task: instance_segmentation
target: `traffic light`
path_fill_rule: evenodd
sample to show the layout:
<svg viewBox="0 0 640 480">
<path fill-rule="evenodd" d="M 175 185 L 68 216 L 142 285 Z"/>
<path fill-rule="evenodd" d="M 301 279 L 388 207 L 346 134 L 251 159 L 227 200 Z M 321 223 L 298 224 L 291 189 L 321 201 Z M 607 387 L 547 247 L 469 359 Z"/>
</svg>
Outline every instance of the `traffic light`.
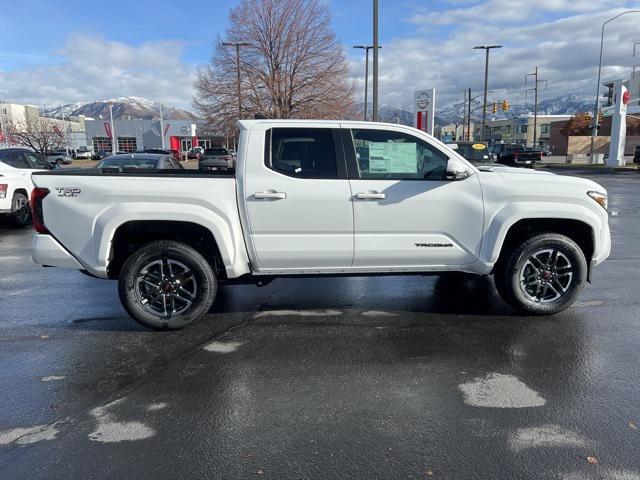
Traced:
<svg viewBox="0 0 640 480">
<path fill-rule="evenodd" d="M 510 109 L 510 105 L 508 100 L 503 100 L 502 105 L 502 110 L 504 111 L 508 111 Z"/>
<path fill-rule="evenodd" d="M 600 126 L 603 122 L 604 118 L 603 112 L 599 112 L 598 117 L 598 124 L 600 124 Z"/>
<path fill-rule="evenodd" d="M 496 113 L 497 111 L 497 104 L 495 101 L 492 105 L 492 113 Z"/>
</svg>

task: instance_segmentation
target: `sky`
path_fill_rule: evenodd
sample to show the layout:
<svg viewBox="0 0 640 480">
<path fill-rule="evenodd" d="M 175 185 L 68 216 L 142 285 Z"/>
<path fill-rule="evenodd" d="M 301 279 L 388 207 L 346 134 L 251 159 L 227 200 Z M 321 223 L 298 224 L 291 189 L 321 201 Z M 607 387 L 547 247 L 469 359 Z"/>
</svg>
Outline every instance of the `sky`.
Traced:
<svg viewBox="0 0 640 480">
<path fill-rule="evenodd" d="M 63 0 L 0 0 L 0 100 L 51 106 L 123 96 L 139 96 L 174 106 L 191 108 L 197 66 L 206 64 L 212 52 L 213 40 L 224 35 L 229 10 L 239 2 L 230 0 L 192 0 L 188 2 L 173 0 Z M 489 86 L 491 100 L 507 99 L 513 104 L 525 101 L 525 75 L 538 67 L 540 78 L 547 80 L 547 90 L 541 92 L 542 99 L 573 93 L 595 94 L 601 24 L 624 10 L 640 9 L 640 1 L 612 0 L 380 0 L 380 103 L 410 109 L 415 89 L 436 88 L 436 104 L 441 106 L 461 100 L 464 89 L 471 88 L 475 95 L 483 89 L 484 52 L 472 49 L 475 44 L 498 44 L 504 47 L 491 53 Z M 351 46 L 372 42 L 372 0 L 321 0 L 329 6 L 335 31 L 349 61 L 358 100 L 362 100 L 364 85 L 364 53 Z M 640 44 L 636 45 L 637 55 L 633 58 L 634 42 L 640 42 L 640 13 L 626 15 L 606 26 L 603 79 L 623 77 L 637 64 L 640 71 Z"/>
</svg>

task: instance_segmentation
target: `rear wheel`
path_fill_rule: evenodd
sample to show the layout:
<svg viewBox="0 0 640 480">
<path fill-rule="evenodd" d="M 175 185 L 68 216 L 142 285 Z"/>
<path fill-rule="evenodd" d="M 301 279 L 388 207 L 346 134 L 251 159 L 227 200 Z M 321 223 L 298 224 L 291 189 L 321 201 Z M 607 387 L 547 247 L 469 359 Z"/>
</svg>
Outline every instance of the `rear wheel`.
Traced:
<svg viewBox="0 0 640 480">
<path fill-rule="evenodd" d="M 214 300 L 217 292 L 217 280 L 213 270 L 205 258 L 193 248 L 185 244 L 173 241 L 158 241 L 146 245 L 135 252 L 128 258 L 122 268 L 119 278 L 119 296 L 126 311 L 137 321 L 148 327 L 155 329 L 179 329 L 206 315 Z"/>
<path fill-rule="evenodd" d="M 29 224 L 31 220 L 31 215 L 28 202 L 28 197 L 24 194 L 19 192 L 15 192 L 13 196 L 11 210 L 11 215 L 13 220 L 16 225 L 23 226 Z"/>
<path fill-rule="evenodd" d="M 563 235 L 551 233 L 537 235 L 523 242 L 497 267 L 494 277 L 497 289 L 505 301 L 517 309 L 530 314 L 551 314 L 564 310 L 574 302 L 583 288 L 587 275 L 587 261 L 580 247 L 571 239 Z"/>
</svg>

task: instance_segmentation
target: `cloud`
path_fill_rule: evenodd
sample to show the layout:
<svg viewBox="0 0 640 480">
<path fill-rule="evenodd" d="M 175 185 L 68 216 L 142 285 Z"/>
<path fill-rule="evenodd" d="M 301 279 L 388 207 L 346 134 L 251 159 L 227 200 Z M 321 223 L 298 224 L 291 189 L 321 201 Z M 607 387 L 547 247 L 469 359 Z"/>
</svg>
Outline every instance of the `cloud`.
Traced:
<svg viewBox="0 0 640 480">
<path fill-rule="evenodd" d="M 71 34 L 61 49 L 55 52 L 56 62 L 7 71 L 0 71 L 0 96 L 7 100 L 24 103 L 53 105 L 122 96 L 137 96 L 149 98 L 177 106 L 189 106 L 192 100 L 195 69 L 181 60 L 186 45 L 182 42 L 169 40 L 148 42 L 135 46 L 98 37 L 79 34 Z"/>
<path fill-rule="evenodd" d="M 427 12 L 419 8 L 406 20 L 419 26 L 419 31 L 408 38 L 396 38 L 386 42 L 380 53 L 380 102 L 411 109 L 414 89 L 433 87 L 437 89 L 437 104 L 441 106 L 456 101 L 461 101 L 464 89 L 471 88 L 474 95 L 482 91 L 484 79 L 484 51 L 473 50 L 474 45 L 499 44 L 504 48 L 491 51 L 489 88 L 495 91 L 489 96 L 492 101 L 508 99 L 513 103 L 525 102 L 525 75 L 539 68 L 540 78 L 548 80 L 548 90 L 540 92 L 543 99 L 571 93 L 595 94 L 595 88 L 600 40 L 600 27 L 604 21 L 622 12 L 624 8 L 610 8 L 627 3 L 613 0 L 591 1 L 540 0 L 536 2 L 522 2 L 510 0 L 489 0 L 462 7 L 459 0 L 452 0 L 440 12 Z M 618 78 L 629 74 L 634 64 L 640 64 L 640 57 L 632 58 L 634 42 L 640 42 L 637 26 L 640 21 L 640 14 L 628 14 L 607 25 L 605 37 L 603 79 Z M 362 57 L 352 54 L 352 75 L 360 92 L 364 87 L 364 63 Z M 527 22 L 516 21 L 524 17 Z"/>
</svg>

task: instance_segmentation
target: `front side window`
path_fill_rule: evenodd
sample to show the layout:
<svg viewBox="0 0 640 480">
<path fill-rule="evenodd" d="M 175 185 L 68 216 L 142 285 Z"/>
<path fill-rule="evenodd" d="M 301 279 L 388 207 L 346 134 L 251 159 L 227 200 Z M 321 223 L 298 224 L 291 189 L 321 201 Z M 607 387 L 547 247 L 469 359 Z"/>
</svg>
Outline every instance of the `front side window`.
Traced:
<svg viewBox="0 0 640 480">
<path fill-rule="evenodd" d="M 366 179 L 410 179 L 445 180 L 448 156 L 422 140 L 407 134 L 393 131 L 364 129 L 366 130 L 352 130 L 353 143 L 355 147 L 359 178 Z"/>
<path fill-rule="evenodd" d="M 267 153 L 265 161 L 266 165 L 273 170 L 290 176 L 302 178 L 315 178 L 332 179 L 337 178 L 337 164 L 332 130 L 328 128 L 274 128 L 270 130 L 271 142 L 271 147 Z"/>
</svg>

